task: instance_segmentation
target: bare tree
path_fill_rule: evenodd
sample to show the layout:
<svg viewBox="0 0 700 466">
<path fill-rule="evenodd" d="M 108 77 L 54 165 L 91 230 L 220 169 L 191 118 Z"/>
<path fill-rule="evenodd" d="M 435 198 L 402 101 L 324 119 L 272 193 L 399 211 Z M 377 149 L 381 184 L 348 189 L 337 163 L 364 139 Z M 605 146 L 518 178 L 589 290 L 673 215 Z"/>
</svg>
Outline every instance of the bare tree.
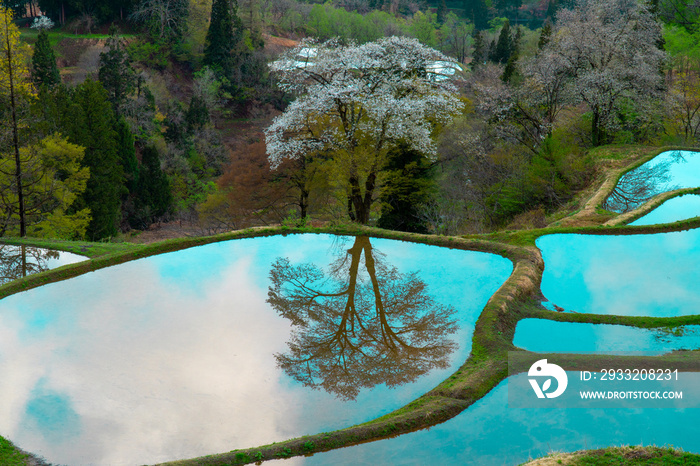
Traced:
<svg viewBox="0 0 700 466">
<path fill-rule="evenodd" d="M 588 106 L 592 114 L 591 131 L 592 142 L 595 146 L 605 141 L 605 129 L 611 123 L 620 102 L 626 99 L 636 101 L 658 95 L 662 88 L 660 68 L 666 54 L 657 46 L 661 37 L 661 29 L 646 5 L 634 0 L 578 0 L 573 9 L 563 9 L 558 13 L 555 33 L 544 49 L 546 53 L 555 53 L 564 59 L 573 77 L 573 89 L 577 98 Z"/>
<path fill-rule="evenodd" d="M 141 0 L 130 16 L 134 20 L 146 24 L 149 28 L 154 36 L 169 43 L 179 40 L 187 29 L 188 9 L 188 0 Z"/>
</svg>

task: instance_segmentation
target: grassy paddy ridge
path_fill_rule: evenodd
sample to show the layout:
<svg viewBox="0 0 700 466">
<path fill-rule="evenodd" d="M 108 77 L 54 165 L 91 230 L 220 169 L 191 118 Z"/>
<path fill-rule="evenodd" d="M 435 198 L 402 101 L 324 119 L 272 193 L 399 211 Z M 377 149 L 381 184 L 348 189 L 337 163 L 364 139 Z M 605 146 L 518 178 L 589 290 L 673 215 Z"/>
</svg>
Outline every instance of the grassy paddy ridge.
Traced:
<svg viewBox="0 0 700 466">
<path fill-rule="evenodd" d="M 457 237 L 412 234 L 352 225 L 319 228 L 305 227 L 296 228 L 284 227 L 254 228 L 214 236 L 177 239 L 146 245 L 3 239 L 7 244 L 24 244 L 68 251 L 89 256 L 90 260 L 61 267 L 14 281 L 0 287 L 0 298 L 49 283 L 67 279 L 96 270 L 145 257 L 211 243 L 242 238 L 305 233 L 325 233 L 343 235 L 362 235 L 498 254 L 511 260 L 514 266 L 512 274 L 488 302 L 477 322 L 472 341 L 472 352 L 462 367 L 432 390 L 398 410 L 372 421 L 331 432 L 321 433 L 276 443 L 186 460 L 163 463 L 170 465 L 235 465 L 309 454 L 399 435 L 440 423 L 454 417 L 486 394 L 508 376 L 508 351 L 522 351 L 523 355 L 535 355 L 514 347 L 512 342 L 517 322 L 523 318 L 535 317 L 568 322 L 612 323 L 647 328 L 700 324 L 700 316 L 658 318 L 559 313 L 544 309 L 538 303 L 541 297 L 540 285 L 544 264 L 534 240 L 543 235 L 561 233 L 600 234 L 644 234 L 700 228 L 700 218 L 662 225 L 628 227 L 623 225 L 603 224 L 616 216 L 609 213 L 600 214 L 600 205 L 622 174 L 659 154 L 659 149 L 633 152 L 632 162 L 608 175 L 580 210 L 569 216 L 571 221 L 560 220 L 550 228 Z M 640 366 L 658 367 L 665 363 L 691 368 L 700 368 L 700 351 L 683 351 L 655 357 L 637 358 Z M 602 358 L 609 362 L 621 357 L 609 355 L 585 359 L 572 355 L 561 363 L 570 368 L 599 367 Z M 30 464 L 7 441 L 9 447 L 0 449 L 0 464 Z M 653 200 L 635 213 L 642 215 L 658 204 L 658 200 Z M 668 463 L 634 463 L 635 464 L 700 464 L 700 462 Z M 630 464 L 629 463 L 552 463 L 557 464 Z M 608 457 L 594 452 L 593 458 Z M 621 453 L 609 450 L 613 458 Z M 591 224 L 593 216 L 598 222 L 597 226 Z M 616 151 L 611 159 L 616 160 L 619 155 Z M 666 459 L 673 453 L 664 453 Z M 576 454 L 577 461 L 584 456 Z"/>
</svg>

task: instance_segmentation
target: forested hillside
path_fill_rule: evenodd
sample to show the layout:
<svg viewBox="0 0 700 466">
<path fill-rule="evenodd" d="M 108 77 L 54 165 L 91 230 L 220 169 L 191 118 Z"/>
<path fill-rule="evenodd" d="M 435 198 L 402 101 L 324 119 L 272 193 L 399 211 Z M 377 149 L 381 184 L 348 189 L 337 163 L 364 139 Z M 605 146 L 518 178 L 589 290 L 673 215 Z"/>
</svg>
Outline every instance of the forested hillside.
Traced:
<svg viewBox="0 0 700 466">
<path fill-rule="evenodd" d="M 594 148 L 607 145 L 697 145 L 700 129 L 700 3 L 693 0 L 453 0 L 335 0 L 324 3 L 296 0 L 3 0 L 0 14 L 0 235 L 99 240 L 138 238 L 140 231 L 163 228 L 175 235 L 212 233 L 255 225 L 342 222 L 359 222 L 397 230 L 451 234 L 543 226 L 557 218 L 557 212 L 577 209 L 576 195 L 595 181 L 602 168 L 615 162 Z"/>
</svg>

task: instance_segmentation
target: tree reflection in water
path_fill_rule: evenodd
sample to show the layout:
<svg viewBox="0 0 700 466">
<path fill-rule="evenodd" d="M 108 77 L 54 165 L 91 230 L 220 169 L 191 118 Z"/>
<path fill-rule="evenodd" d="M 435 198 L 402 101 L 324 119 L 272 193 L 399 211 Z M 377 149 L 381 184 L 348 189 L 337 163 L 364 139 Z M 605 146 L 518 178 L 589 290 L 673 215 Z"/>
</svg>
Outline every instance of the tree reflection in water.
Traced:
<svg viewBox="0 0 700 466">
<path fill-rule="evenodd" d="M 279 367 L 296 380 L 311 388 L 321 388 L 346 400 L 355 399 L 362 388 L 370 388 L 381 383 L 391 387 L 411 382 L 435 368 L 448 368 L 450 355 L 458 345 L 448 337 L 457 331 L 454 307 L 438 304 L 427 292 L 426 285 L 415 272 L 404 274 L 387 264 L 381 253 L 374 251 L 367 236 L 357 236 L 351 248 L 341 254 L 325 272 L 314 264 L 306 263 L 294 266 L 287 258 L 277 258 L 270 273 L 272 284 L 269 288 L 267 300 L 279 314 L 292 322 L 293 330 L 288 353 L 275 355 Z M 361 269 L 363 255 L 366 276 Z"/>
<path fill-rule="evenodd" d="M 666 160 L 653 164 L 648 163 L 628 172 L 622 176 L 613 191 L 603 203 L 604 209 L 620 213 L 625 213 L 635 209 L 649 200 L 656 195 L 676 188 L 668 183 L 671 179 L 670 169 L 674 164 L 686 161 L 681 151 L 673 151 Z"/>
<path fill-rule="evenodd" d="M 25 246 L 0 245 L 0 285 L 4 284 L 16 279 L 32 274 L 48 270 L 48 263 L 49 259 L 58 259 L 61 254 L 57 251 L 49 250 Z"/>
</svg>

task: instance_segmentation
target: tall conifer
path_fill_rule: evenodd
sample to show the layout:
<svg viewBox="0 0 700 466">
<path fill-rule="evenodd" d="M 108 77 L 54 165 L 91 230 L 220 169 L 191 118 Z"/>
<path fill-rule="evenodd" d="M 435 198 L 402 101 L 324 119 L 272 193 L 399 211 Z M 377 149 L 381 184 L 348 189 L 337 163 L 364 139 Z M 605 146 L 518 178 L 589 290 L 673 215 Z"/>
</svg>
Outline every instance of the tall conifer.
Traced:
<svg viewBox="0 0 700 466">
<path fill-rule="evenodd" d="M 54 53 L 49 41 L 48 35 L 45 29 L 41 28 L 39 33 L 37 41 L 34 47 L 34 52 L 32 58 L 32 78 L 37 86 L 45 86 L 50 87 L 54 85 L 59 84 L 61 80 Z"/>
<path fill-rule="evenodd" d="M 239 50 L 243 36 L 243 30 L 242 23 L 237 14 L 237 2 L 233 0 L 214 0 L 212 5 L 211 22 L 205 39 L 204 64 L 216 69 L 221 70 L 226 77 L 230 77 L 233 73 L 238 61 Z"/>
<path fill-rule="evenodd" d="M 87 236 L 91 241 L 109 237 L 116 233 L 120 218 L 121 196 L 124 189 L 124 175 L 117 148 L 117 135 L 114 129 L 115 117 L 104 87 L 99 82 L 88 79 L 76 88 L 73 98 L 70 141 L 86 148 L 83 165 L 90 169 L 90 177 L 79 208 L 90 207 L 92 219 L 87 230 Z"/>
</svg>

